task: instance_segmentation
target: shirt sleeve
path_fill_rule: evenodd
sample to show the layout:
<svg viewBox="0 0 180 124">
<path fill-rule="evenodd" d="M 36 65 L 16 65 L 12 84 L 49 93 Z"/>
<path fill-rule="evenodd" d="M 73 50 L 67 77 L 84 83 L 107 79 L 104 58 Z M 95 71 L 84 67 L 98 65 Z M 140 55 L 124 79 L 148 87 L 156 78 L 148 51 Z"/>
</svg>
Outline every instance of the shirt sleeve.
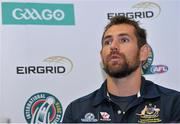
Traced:
<svg viewBox="0 0 180 124">
<path fill-rule="evenodd" d="M 171 122 L 178 123 L 180 123 L 180 92 L 174 101 L 173 109 L 172 114 L 172 115 L 171 118 L 172 116 Z"/>
<path fill-rule="evenodd" d="M 72 113 L 72 103 L 68 105 L 65 111 L 65 112 L 62 123 L 72 123 L 73 122 Z"/>
</svg>

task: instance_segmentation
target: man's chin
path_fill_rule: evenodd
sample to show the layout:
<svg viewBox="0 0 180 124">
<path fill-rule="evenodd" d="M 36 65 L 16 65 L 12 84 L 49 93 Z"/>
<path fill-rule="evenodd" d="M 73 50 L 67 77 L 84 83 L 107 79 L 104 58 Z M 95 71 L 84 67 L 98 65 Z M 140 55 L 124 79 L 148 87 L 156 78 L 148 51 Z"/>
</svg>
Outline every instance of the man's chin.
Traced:
<svg viewBox="0 0 180 124">
<path fill-rule="evenodd" d="M 123 78 L 127 76 L 129 74 L 125 73 L 119 73 L 113 72 L 112 74 L 112 72 L 108 74 L 110 76 L 114 78 Z"/>
<path fill-rule="evenodd" d="M 111 73 L 112 72 L 116 73 L 117 71 L 117 73 L 123 69 L 121 66 L 116 64 L 117 65 L 110 65 L 108 69 Z"/>
</svg>

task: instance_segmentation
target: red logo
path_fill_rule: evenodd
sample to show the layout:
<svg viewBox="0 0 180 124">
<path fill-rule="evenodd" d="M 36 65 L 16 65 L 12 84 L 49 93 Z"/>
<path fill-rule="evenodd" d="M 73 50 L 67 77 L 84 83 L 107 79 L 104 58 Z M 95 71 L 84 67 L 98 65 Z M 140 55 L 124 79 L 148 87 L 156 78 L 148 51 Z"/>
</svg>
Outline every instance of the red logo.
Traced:
<svg viewBox="0 0 180 124">
<path fill-rule="evenodd" d="M 110 116 L 107 112 L 100 112 L 100 114 L 102 118 L 100 118 L 100 120 L 105 121 L 111 121 Z"/>
</svg>

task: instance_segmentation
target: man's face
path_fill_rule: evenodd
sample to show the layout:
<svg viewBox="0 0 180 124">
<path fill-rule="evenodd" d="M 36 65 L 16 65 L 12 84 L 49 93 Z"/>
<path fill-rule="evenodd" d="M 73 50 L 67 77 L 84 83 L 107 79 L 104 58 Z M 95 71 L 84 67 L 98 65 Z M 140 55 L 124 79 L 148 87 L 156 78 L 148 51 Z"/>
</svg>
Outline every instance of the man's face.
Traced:
<svg viewBox="0 0 180 124">
<path fill-rule="evenodd" d="M 120 78 L 125 77 L 135 71 L 140 65 L 140 56 L 139 49 L 137 43 L 137 39 L 135 35 L 134 30 L 135 30 L 133 26 L 126 24 L 121 24 L 117 25 L 114 25 L 109 28 L 105 33 L 103 39 L 101 54 L 102 61 L 104 66 L 104 69 L 109 76 L 116 78 Z"/>
</svg>

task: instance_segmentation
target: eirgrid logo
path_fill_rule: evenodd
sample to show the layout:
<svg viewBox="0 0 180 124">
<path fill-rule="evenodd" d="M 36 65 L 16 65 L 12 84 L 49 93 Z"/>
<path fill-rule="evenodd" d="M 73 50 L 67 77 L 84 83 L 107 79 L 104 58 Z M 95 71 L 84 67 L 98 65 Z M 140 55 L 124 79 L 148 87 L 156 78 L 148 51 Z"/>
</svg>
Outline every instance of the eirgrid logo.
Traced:
<svg viewBox="0 0 180 124">
<path fill-rule="evenodd" d="M 73 4 L 56 4 L 38 3 L 21 3 L 3 2 L 2 5 L 2 23 L 5 24 L 26 24 L 45 25 L 73 25 L 75 24 L 74 15 L 74 8 Z"/>
</svg>

